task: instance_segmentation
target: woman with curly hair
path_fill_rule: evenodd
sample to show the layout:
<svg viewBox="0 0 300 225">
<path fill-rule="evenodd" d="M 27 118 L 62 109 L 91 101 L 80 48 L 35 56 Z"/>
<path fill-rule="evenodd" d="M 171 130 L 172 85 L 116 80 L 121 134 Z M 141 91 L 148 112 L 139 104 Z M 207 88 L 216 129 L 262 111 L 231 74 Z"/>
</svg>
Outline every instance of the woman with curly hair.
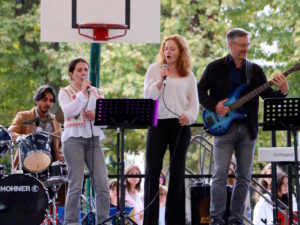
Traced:
<svg viewBox="0 0 300 225">
<path fill-rule="evenodd" d="M 162 168 L 163 159 L 168 146 L 170 151 L 169 172 L 170 170 L 168 193 L 166 205 L 166 225 L 180 225 L 185 224 L 185 165 L 186 155 L 191 135 L 190 125 L 196 121 L 198 115 L 199 105 L 196 79 L 192 71 L 192 63 L 190 50 L 184 38 L 179 35 L 171 35 L 164 40 L 161 46 L 157 62 L 153 64 L 149 67 L 144 80 L 144 98 L 159 99 L 158 122 L 157 127 L 150 127 L 148 131 L 146 147 L 146 161 L 144 203 L 145 208 L 144 219 L 144 225 L 154 225 L 158 224 L 159 210 L 159 179 Z"/>
</svg>

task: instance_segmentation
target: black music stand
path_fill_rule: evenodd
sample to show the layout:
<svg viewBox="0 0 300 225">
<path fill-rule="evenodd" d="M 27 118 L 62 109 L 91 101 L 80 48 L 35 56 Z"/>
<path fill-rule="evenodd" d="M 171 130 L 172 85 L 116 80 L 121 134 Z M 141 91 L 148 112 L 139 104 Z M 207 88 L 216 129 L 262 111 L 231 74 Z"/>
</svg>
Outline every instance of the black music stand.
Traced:
<svg viewBox="0 0 300 225">
<path fill-rule="evenodd" d="M 263 130 L 273 130 L 271 131 L 280 130 L 286 130 L 291 131 L 294 137 L 294 164 L 296 184 L 297 211 L 298 222 L 300 219 L 300 210 L 299 173 L 299 167 L 297 145 L 298 147 L 297 138 L 297 130 L 300 130 L 300 98 L 271 98 L 264 100 L 264 125 Z M 275 173 L 272 172 L 272 188 L 273 196 L 272 201 L 275 196 L 276 206 L 273 211 L 274 220 L 277 224 L 277 207 L 276 186 L 273 179 L 275 179 L 276 183 L 276 167 L 274 165 Z M 289 216 L 290 224 L 293 224 L 293 217 L 292 194 L 292 186 L 290 181 L 289 183 Z M 291 170 L 289 166 L 289 177 L 291 177 Z M 272 171 L 273 169 L 273 162 L 272 164 Z M 274 200 L 273 202 L 273 208 L 274 206 Z"/>
<path fill-rule="evenodd" d="M 157 124 L 158 100 L 146 99 L 98 99 L 96 103 L 96 112 L 95 125 L 106 125 L 111 126 L 117 128 L 118 135 L 117 138 L 117 184 L 120 184 L 121 192 L 120 205 L 118 201 L 116 214 L 101 222 L 100 225 L 104 224 L 108 221 L 114 219 L 118 220 L 120 225 L 125 225 L 125 219 L 128 219 L 132 224 L 136 224 L 130 217 L 126 216 L 125 211 L 125 188 L 124 184 L 125 180 L 124 173 L 124 154 L 125 150 L 124 145 L 124 137 L 125 129 L 131 129 L 146 128 L 150 126 L 156 126 Z M 119 185 L 117 185 L 117 199 L 119 199 Z M 120 135 L 121 137 L 121 144 L 120 141 Z"/>
</svg>

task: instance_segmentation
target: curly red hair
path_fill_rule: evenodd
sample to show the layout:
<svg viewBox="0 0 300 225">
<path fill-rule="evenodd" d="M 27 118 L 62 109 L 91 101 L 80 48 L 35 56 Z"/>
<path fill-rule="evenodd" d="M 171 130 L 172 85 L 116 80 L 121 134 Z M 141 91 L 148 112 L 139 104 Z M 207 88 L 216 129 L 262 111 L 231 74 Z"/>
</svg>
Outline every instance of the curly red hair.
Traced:
<svg viewBox="0 0 300 225">
<path fill-rule="evenodd" d="M 165 46 L 167 41 L 172 40 L 176 43 L 179 49 L 179 57 L 178 59 L 176 68 L 181 76 L 187 76 L 191 73 L 193 64 L 192 62 L 191 53 L 190 49 L 186 41 L 181 35 L 175 34 L 166 38 L 162 43 L 160 48 L 160 52 L 157 56 L 157 60 L 161 65 L 167 63 L 165 57 L 164 52 Z"/>
</svg>

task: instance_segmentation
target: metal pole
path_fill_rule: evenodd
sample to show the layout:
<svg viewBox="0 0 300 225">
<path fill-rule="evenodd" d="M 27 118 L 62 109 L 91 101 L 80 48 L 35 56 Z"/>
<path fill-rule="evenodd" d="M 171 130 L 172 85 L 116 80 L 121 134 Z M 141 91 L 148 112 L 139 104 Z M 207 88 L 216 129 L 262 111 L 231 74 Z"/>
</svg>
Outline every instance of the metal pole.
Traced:
<svg viewBox="0 0 300 225">
<path fill-rule="evenodd" d="M 299 194 L 300 190 L 299 185 L 299 170 L 298 153 L 298 148 L 297 150 L 298 145 L 297 136 L 297 132 L 295 128 L 291 130 L 292 131 L 294 139 L 294 149 L 295 165 L 294 164 L 295 175 L 296 183 L 295 181 L 296 187 L 296 192 L 297 210 L 297 216 L 298 222 L 299 224 L 300 216 L 300 198 Z"/>
<path fill-rule="evenodd" d="M 89 78 L 91 82 L 92 86 L 94 86 L 98 88 L 100 87 L 100 68 L 101 50 L 101 43 L 91 43 L 90 54 L 90 61 Z"/>
<path fill-rule="evenodd" d="M 273 162 L 271 163 L 272 167 L 272 194 L 273 212 L 273 224 L 276 225 L 278 224 L 278 210 L 277 193 L 277 163 L 275 162 Z M 272 131 L 272 147 L 276 147 L 276 132 L 274 131 Z M 270 221 L 267 221 L 267 223 L 270 223 Z"/>
<path fill-rule="evenodd" d="M 101 49 L 101 43 L 91 43 L 90 52 L 90 59 L 89 78 L 90 82 L 91 80 L 91 85 L 98 88 L 100 87 L 100 69 Z M 94 196 L 94 192 L 91 183 L 92 178 L 90 176 L 90 179 L 87 179 L 87 195 L 89 202 L 89 211 L 92 212 L 92 199 Z M 87 219 L 90 219 L 91 224 L 94 224 L 93 215 L 93 214 Z"/>
</svg>

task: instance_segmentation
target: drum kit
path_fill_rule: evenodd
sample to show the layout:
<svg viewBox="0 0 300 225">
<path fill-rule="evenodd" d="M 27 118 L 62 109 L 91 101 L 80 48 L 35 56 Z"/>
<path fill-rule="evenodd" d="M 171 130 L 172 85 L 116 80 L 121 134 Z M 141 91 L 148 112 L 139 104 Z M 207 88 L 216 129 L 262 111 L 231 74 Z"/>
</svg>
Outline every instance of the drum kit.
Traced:
<svg viewBox="0 0 300 225">
<path fill-rule="evenodd" d="M 61 186 L 67 182 L 67 169 L 66 164 L 58 161 L 52 162 L 50 136 L 54 138 L 59 138 L 61 137 L 42 131 L 37 132 L 38 128 L 31 134 L 17 138 L 16 144 L 18 149 L 19 159 L 18 170 L 13 169 L 13 153 L 14 145 L 12 137 L 6 128 L 0 125 L 0 159 L 4 156 L 8 150 L 10 150 L 11 170 L 11 175 L 5 175 L 5 166 L 0 164 L 0 223 L 7 225 L 41 225 L 55 225 L 59 224 L 57 220 L 57 204 L 58 192 Z M 25 125 L 34 125 L 38 121 L 34 120 L 29 120 L 23 123 Z M 46 122 L 39 118 L 40 122 Z"/>
</svg>

